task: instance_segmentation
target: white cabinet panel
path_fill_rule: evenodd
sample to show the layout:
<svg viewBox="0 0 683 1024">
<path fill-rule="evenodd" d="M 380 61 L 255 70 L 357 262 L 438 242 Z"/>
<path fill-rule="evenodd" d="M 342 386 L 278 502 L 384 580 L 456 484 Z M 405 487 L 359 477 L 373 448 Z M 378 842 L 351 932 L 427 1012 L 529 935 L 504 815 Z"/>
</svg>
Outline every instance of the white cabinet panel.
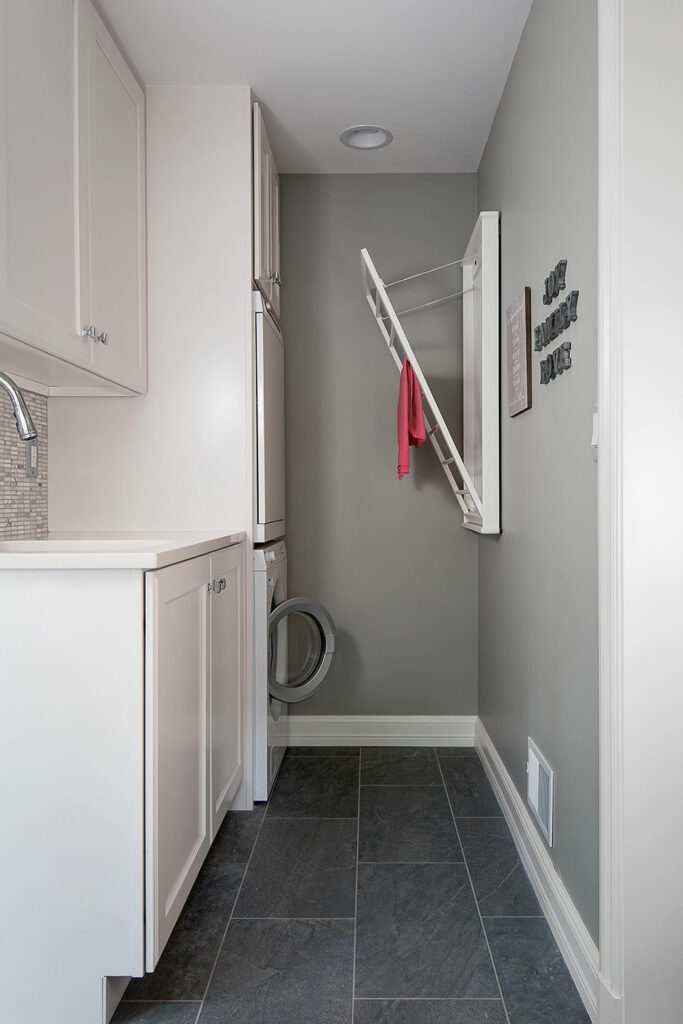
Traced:
<svg viewBox="0 0 683 1024">
<path fill-rule="evenodd" d="M 243 653 L 242 649 L 244 566 L 243 546 L 236 546 L 218 552 L 211 556 L 211 576 L 214 588 L 211 597 L 211 631 L 210 650 L 211 702 L 210 707 L 211 731 L 211 836 L 213 840 L 243 777 L 243 753 L 242 732 L 243 706 L 242 701 Z"/>
<path fill-rule="evenodd" d="M 277 317 L 280 312 L 280 239 L 279 222 L 280 192 L 279 177 L 259 106 L 254 103 L 253 122 L 253 170 L 254 276 L 255 282 L 271 305 Z"/>
<path fill-rule="evenodd" d="M 270 299 L 272 282 L 271 245 L 271 218 L 270 199 L 272 154 L 259 106 L 255 103 L 253 115 L 253 137 L 254 157 L 253 162 L 254 184 L 253 207 L 254 235 L 254 280 L 266 297 Z"/>
<path fill-rule="evenodd" d="M 79 334 L 78 279 L 77 133 L 75 112 L 76 66 L 73 0 L 0 0 L 0 331 L 84 366 L 91 362 L 91 342 Z"/>
<path fill-rule="evenodd" d="M 274 162 L 271 157 L 270 190 L 270 226 L 272 282 L 271 289 L 271 301 L 276 317 L 280 316 L 281 277 L 280 272 L 280 181 Z"/>
<path fill-rule="evenodd" d="M 34 374 L 37 382 L 56 387 L 103 387 L 107 381 L 138 393 L 146 390 L 146 333 L 144 93 L 89 0 L 0 0 L 0 335 L 0 350 L 5 368 L 21 375 Z M 73 369 L 60 374 L 59 364 Z M 83 369 L 95 371 L 85 378 Z"/>
<path fill-rule="evenodd" d="M 209 797 L 209 714 L 208 587 L 211 565 L 207 555 L 147 575 L 146 781 L 147 837 L 147 970 L 153 970 L 196 878 L 210 845 Z"/>
<path fill-rule="evenodd" d="M 83 322 L 95 327 L 94 369 L 104 377 L 138 391 L 146 389 L 145 214 L 144 190 L 145 184 L 144 140 L 145 109 L 143 91 L 118 50 L 97 12 L 87 4 L 87 57 L 80 83 L 81 163 L 81 195 L 83 260 L 81 277 Z"/>
</svg>

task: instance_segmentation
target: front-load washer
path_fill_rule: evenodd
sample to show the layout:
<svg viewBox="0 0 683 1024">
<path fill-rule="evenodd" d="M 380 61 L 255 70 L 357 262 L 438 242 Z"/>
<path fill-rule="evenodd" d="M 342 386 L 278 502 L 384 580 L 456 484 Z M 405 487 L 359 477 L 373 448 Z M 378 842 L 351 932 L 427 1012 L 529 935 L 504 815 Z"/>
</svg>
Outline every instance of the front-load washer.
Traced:
<svg viewBox="0 0 683 1024">
<path fill-rule="evenodd" d="M 331 616 L 319 602 L 306 598 L 287 598 L 287 554 L 284 540 L 254 550 L 254 801 L 266 801 L 288 746 L 288 705 L 307 699 L 320 688 L 332 665 L 337 649 L 337 632 Z"/>
</svg>

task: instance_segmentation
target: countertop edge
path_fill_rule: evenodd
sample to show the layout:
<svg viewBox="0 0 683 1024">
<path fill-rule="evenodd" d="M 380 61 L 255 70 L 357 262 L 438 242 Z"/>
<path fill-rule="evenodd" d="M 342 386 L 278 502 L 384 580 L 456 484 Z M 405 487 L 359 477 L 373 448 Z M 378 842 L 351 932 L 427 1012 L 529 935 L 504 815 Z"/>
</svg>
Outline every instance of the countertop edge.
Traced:
<svg viewBox="0 0 683 1024">
<path fill-rule="evenodd" d="M 186 543 L 180 542 L 175 546 L 154 550 L 154 541 L 150 539 L 150 550 L 124 551 L 54 551 L 0 552 L 0 570 L 43 569 L 127 569 L 145 571 L 163 568 L 228 547 L 244 542 L 247 538 L 244 530 L 227 534 L 217 534 L 211 537 L 201 536 L 193 540 L 189 538 Z M 130 533 L 130 539 L 134 540 L 134 535 Z M 60 534 L 63 538 L 69 534 Z"/>
</svg>

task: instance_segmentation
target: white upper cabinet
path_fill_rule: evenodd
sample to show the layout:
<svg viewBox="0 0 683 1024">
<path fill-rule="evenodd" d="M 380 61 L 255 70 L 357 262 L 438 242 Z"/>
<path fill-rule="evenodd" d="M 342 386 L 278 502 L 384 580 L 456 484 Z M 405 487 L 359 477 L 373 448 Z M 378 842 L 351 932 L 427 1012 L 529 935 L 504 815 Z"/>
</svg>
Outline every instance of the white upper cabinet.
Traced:
<svg viewBox="0 0 683 1024">
<path fill-rule="evenodd" d="M 275 314 L 279 317 L 281 284 L 280 263 L 280 241 L 279 218 L 280 214 L 279 177 L 259 106 L 254 104 L 253 124 L 254 170 L 253 206 L 254 234 L 254 280 L 270 304 Z"/>
<path fill-rule="evenodd" d="M 79 284 L 77 170 L 77 132 L 74 105 L 77 63 L 75 49 L 74 0 L 0 0 L 0 331 L 84 366 L 90 363 L 90 341 L 80 336 L 78 297 Z"/>
<path fill-rule="evenodd" d="M 83 43 L 82 68 L 79 84 L 81 235 L 81 315 L 84 326 L 94 327 L 94 371 L 135 391 L 146 390 L 145 188 L 145 95 L 91 3 L 80 9 L 88 24 L 79 35 Z"/>
<path fill-rule="evenodd" d="M 0 367 L 50 386 L 106 387 L 107 383 L 139 393 L 146 389 L 144 94 L 89 0 L 0 0 Z"/>
</svg>

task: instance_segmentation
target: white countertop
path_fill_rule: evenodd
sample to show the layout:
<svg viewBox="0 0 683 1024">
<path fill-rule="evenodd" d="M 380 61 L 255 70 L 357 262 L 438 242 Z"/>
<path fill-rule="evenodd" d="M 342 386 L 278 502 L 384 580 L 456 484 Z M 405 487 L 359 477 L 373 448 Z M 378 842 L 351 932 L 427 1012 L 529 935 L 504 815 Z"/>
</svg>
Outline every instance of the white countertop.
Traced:
<svg viewBox="0 0 683 1024">
<path fill-rule="evenodd" d="M 245 532 L 226 533 L 187 532 L 94 533 L 49 533 L 45 539 L 0 541 L 0 569 L 51 569 L 119 568 L 156 569 L 238 543 L 245 539 Z"/>
</svg>

